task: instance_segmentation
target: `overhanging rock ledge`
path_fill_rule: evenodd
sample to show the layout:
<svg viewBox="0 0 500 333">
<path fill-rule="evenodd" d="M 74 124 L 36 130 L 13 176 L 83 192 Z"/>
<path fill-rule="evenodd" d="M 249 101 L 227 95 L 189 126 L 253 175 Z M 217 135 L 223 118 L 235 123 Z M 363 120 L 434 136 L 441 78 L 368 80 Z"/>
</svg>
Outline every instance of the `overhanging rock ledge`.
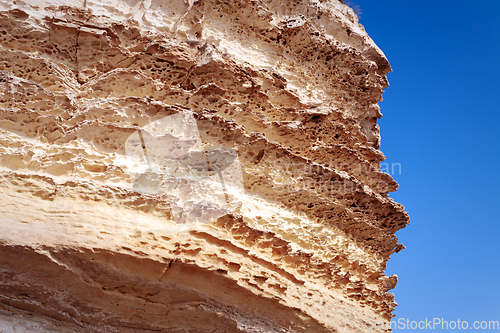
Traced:
<svg viewBox="0 0 500 333">
<path fill-rule="evenodd" d="M 391 69 L 385 56 L 364 31 L 352 9 L 336 0 L 169 0 L 74 0 L 0 1 L 0 332 L 61 332 L 385 332 L 387 327 L 373 325 L 389 320 L 396 305 L 392 292 L 398 278 L 383 274 L 390 255 L 402 249 L 394 233 L 409 223 L 408 213 L 387 195 L 397 189 L 396 182 L 379 168 L 385 156 L 381 154 L 378 119 L 382 116 L 378 104 L 388 83 L 386 75 Z"/>
</svg>

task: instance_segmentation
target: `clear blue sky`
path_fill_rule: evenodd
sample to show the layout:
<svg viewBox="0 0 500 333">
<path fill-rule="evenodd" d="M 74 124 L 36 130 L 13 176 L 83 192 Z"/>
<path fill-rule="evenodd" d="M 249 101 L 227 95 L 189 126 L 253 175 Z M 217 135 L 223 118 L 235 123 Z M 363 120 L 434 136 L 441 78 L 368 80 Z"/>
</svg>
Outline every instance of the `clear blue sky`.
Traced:
<svg viewBox="0 0 500 333">
<path fill-rule="evenodd" d="M 387 274 L 398 274 L 399 284 L 393 291 L 399 304 L 395 313 L 398 317 L 417 321 L 441 317 L 446 321 L 467 320 L 470 327 L 475 320 L 481 321 L 500 320 L 500 176 L 500 0 L 468 1 L 397 1 L 351 0 L 352 4 L 359 6 L 362 12 L 360 22 L 379 47 L 383 50 L 394 69 L 388 76 L 391 86 L 387 88 L 381 106 L 384 117 L 379 121 L 382 137 L 382 149 L 389 163 L 402 163 L 401 174 L 392 175 L 400 185 L 399 191 L 390 195 L 397 201 L 404 204 L 411 217 L 410 225 L 396 234 L 407 248 L 390 259 Z M 440 325 L 430 332 L 447 332 L 456 330 L 440 330 Z"/>
</svg>

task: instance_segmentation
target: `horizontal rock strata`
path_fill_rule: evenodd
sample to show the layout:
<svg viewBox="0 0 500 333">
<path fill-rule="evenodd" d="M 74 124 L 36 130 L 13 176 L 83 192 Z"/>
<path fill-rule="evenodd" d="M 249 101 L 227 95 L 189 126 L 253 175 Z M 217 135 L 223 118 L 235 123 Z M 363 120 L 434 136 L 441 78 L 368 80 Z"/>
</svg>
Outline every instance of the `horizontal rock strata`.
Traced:
<svg viewBox="0 0 500 333">
<path fill-rule="evenodd" d="M 403 248 L 394 233 L 408 224 L 408 214 L 387 195 L 397 189 L 396 181 L 380 170 L 379 102 L 388 83 L 386 75 L 391 69 L 386 58 L 365 32 L 351 9 L 338 1 L 215 0 L 67 1 L 63 0 L 1 1 L 0 17 L 0 331 L 15 328 L 41 332 L 363 332 L 384 331 L 384 327 L 372 327 L 372 323 L 390 319 L 396 304 L 392 292 L 398 278 L 383 274 L 390 256 Z"/>
</svg>

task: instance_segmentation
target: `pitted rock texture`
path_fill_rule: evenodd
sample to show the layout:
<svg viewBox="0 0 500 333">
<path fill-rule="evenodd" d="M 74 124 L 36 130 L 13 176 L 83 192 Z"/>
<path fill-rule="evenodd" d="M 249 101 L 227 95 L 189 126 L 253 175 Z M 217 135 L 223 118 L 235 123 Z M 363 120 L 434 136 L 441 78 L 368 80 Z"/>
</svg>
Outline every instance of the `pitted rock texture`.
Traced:
<svg viewBox="0 0 500 333">
<path fill-rule="evenodd" d="M 386 75 L 391 69 L 386 58 L 365 32 L 351 9 L 337 0 L 314 1 L 240 0 L 112 0 L 96 1 L 36 0 L 27 2 L 0 0 L 0 273 L 0 329 L 6 332 L 211 332 L 362 332 L 385 331 L 372 325 L 390 319 L 396 304 L 391 290 L 398 278 L 383 274 L 390 255 L 402 249 L 394 233 L 409 223 L 407 212 L 387 195 L 397 189 L 397 183 L 381 169 L 380 135 L 377 120 L 382 116 L 378 104 L 388 83 Z"/>
</svg>

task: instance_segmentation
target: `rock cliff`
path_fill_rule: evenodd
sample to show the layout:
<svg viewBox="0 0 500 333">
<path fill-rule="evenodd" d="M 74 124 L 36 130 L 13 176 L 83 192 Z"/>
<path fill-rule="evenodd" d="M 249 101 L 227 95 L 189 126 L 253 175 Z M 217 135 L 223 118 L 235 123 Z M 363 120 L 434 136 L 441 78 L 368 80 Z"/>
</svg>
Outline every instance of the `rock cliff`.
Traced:
<svg viewBox="0 0 500 333">
<path fill-rule="evenodd" d="M 398 188 L 394 180 L 380 169 L 379 102 L 388 83 L 386 75 L 391 69 L 386 57 L 366 34 L 352 10 L 338 0 L 102 0 L 50 0 L 16 1 L 0 0 L 0 332 L 126 332 L 362 332 L 385 331 L 372 323 L 390 319 L 396 304 L 391 290 L 397 282 L 397 277 L 383 274 L 390 255 L 402 249 L 394 234 L 410 221 L 402 206 L 387 196 Z"/>
</svg>

